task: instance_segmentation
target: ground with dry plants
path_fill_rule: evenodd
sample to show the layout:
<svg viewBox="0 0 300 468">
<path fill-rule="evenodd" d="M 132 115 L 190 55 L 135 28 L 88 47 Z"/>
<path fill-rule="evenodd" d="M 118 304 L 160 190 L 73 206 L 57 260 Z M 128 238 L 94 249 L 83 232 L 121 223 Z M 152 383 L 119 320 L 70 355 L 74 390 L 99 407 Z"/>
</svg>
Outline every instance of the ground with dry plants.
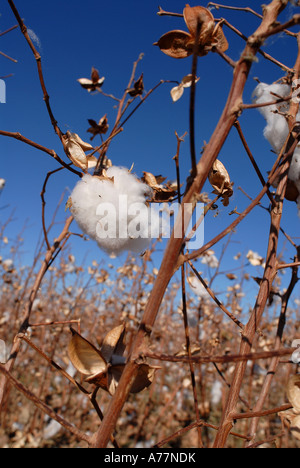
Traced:
<svg viewBox="0 0 300 468">
<path fill-rule="evenodd" d="M 116 104 L 116 119 L 112 125 L 104 114 L 98 121 L 89 119 L 90 144 L 75 133 L 63 133 L 51 107 L 40 55 L 34 45 L 15 3 L 7 0 L 17 24 L 0 35 L 18 27 L 34 56 L 47 114 L 62 147 L 64 157 L 19 133 L 0 130 L 0 138 L 14 138 L 45 153 L 57 162 L 57 169 L 47 174 L 41 189 L 42 235 L 31 266 L 25 265 L 21 253 L 23 232 L 13 240 L 5 234 L 12 218 L 0 220 L 0 446 L 12 448 L 93 447 L 235 448 L 250 447 L 300 448 L 300 424 L 299 329 L 300 300 L 295 297 L 300 257 L 297 233 L 286 232 L 280 220 L 288 202 L 300 208 L 299 111 L 300 36 L 296 31 L 300 16 L 297 12 L 284 25 L 277 19 L 288 5 L 288 0 L 273 0 L 260 11 L 210 3 L 206 7 L 185 5 L 181 12 L 158 11 L 159 16 L 177 16 L 186 30 L 168 31 L 154 43 L 165 54 L 177 60 L 192 56 L 192 68 L 180 82 L 162 80 L 146 93 L 144 89 L 144 74 L 137 71 L 142 62 L 142 56 L 134 63 L 130 79 L 121 100 L 103 92 L 104 79 L 93 66 L 90 77 L 77 79 L 85 92 L 105 94 Z M 171 86 L 171 97 L 175 103 L 186 92 L 190 92 L 190 116 L 187 135 L 175 135 L 175 155 L 172 162 L 177 174 L 177 182 L 170 182 L 171 175 L 156 176 L 146 170 L 139 181 L 131 170 L 116 168 L 109 152 L 111 141 L 126 129 L 126 124 L 157 89 L 166 85 Z M 176 201 L 182 210 L 189 204 L 195 209 L 199 201 L 205 207 L 191 233 L 173 234 L 184 230 L 180 212 L 174 221 L 174 230 L 166 244 L 159 238 L 146 245 L 134 236 L 109 242 L 100 240 L 95 207 L 126 194 L 130 206 L 136 200 L 148 211 L 153 204 Z M 198 59 L 210 53 L 218 54 L 233 71 L 232 85 L 221 118 L 198 160 L 196 155 L 195 100 Z M 248 246 L 246 253 L 235 252 L 231 270 L 224 270 L 222 264 L 235 232 L 253 210 L 263 210 L 270 216 L 268 242 L 263 257 Z M 230 177 L 230 168 L 221 163 L 220 152 L 231 130 L 237 133 L 257 176 L 257 194 L 252 198 L 234 185 Z M 259 158 L 251 152 L 251 142 L 247 142 L 239 118 L 243 113 L 256 108 L 266 119 L 265 135 L 276 154 L 266 180 L 259 168 Z M 60 171 L 71 171 L 76 185 L 67 202 L 64 223 L 54 241 L 52 235 L 59 211 L 54 212 L 51 224 L 46 224 L 47 184 Z M 243 91 L 257 54 L 280 68 L 283 77 L 275 84 L 258 83 L 252 104 L 243 103 Z M 188 250 L 189 241 L 204 217 L 214 220 L 217 204 L 228 209 L 231 217 L 227 228 L 214 234 L 200 249 Z M 284 65 L 262 49 L 267 38 L 282 34 L 299 46 L 293 69 Z M 93 260 L 90 264 L 78 262 L 71 243 L 74 236 L 85 242 L 87 237 L 112 256 L 106 261 Z M 225 19 L 227 9 L 258 17 L 259 27 L 248 37 Z M 245 48 L 237 62 L 233 61 L 226 33 L 228 28 L 245 41 Z M 190 175 L 184 182 L 181 172 L 181 147 L 190 139 Z M 239 196 L 250 198 L 248 206 L 240 213 L 229 204 L 235 190 Z M 115 253 L 129 251 L 123 264 L 114 263 Z M 251 284 L 257 289 L 250 308 L 246 296 Z M 293 258 L 287 257 L 281 239 L 293 250 Z M 163 244 L 164 250 L 159 269 L 155 262 Z M 203 193 L 203 187 L 208 180 L 212 193 Z M 141 218 L 139 227 L 147 229 L 148 223 Z M 5 189 L 5 181 L 0 178 L 0 192 Z M 121 224 L 121 213 L 117 211 L 117 223 Z M 222 253 L 217 256 L 215 251 L 220 244 Z"/>
</svg>

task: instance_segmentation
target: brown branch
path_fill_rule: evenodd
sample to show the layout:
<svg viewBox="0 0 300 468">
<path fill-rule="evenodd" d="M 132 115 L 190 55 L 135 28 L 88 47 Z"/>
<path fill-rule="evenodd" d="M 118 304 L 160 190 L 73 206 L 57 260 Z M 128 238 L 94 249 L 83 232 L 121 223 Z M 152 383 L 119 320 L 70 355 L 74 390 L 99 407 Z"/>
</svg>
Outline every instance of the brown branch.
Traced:
<svg viewBox="0 0 300 468">
<path fill-rule="evenodd" d="M 19 27 L 18 25 L 14 25 L 14 26 L 0 33 L 0 37 L 6 34 Z"/>
<path fill-rule="evenodd" d="M 291 268 L 300 267 L 300 261 L 295 261 L 295 262 L 287 264 L 280 264 L 277 266 L 277 270 L 283 269 L 286 268 Z"/>
<path fill-rule="evenodd" d="M 282 344 L 282 340 L 285 326 L 286 322 L 286 318 L 288 303 L 292 293 L 299 279 L 298 276 L 298 267 L 297 265 L 293 267 L 290 283 L 285 293 L 281 299 L 282 302 L 280 316 L 278 320 L 278 324 L 274 348 L 275 350 L 279 350 Z M 271 385 L 279 364 L 279 358 L 274 356 L 272 359 L 259 396 L 253 409 L 253 412 L 260 412 L 267 398 Z M 256 433 L 259 421 L 259 417 L 255 417 L 252 421 L 250 426 L 249 435 L 252 438 L 249 444 L 253 443 Z M 300 248 L 299 246 L 295 262 L 299 261 L 300 253 Z"/>
<path fill-rule="evenodd" d="M 74 435 L 80 440 L 83 440 L 89 443 L 91 438 L 71 424 L 66 420 L 57 414 L 54 410 L 41 400 L 12 375 L 7 368 L 0 363 L 0 373 L 2 373 L 4 378 L 8 381 L 29 400 L 33 402 L 35 406 L 41 410 L 51 418 L 58 422 L 59 424 Z"/>
<path fill-rule="evenodd" d="M 264 17 L 249 7 L 236 7 L 220 4 L 212 2 L 209 2 L 207 6 L 207 8 L 213 7 L 218 10 L 218 9 L 222 8 L 223 9 L 238 11 L 247 12 L 252 14 L 257 17 L 261 19 Z"/>
<path fill-rule="evenodd" d="M 185 363 L 192 362 L 196 364 L 205 364 L 212 363 L 221 364 L 233 362 L 240 362 L 262 360 L 269 359 L 274 357 L 278 357 L 290 355 L 290 357 L 297 348 L 284 348 L 276 350 L 256 352 L 242 355 L 240 354 L 231 355 L 201 356 L 179 356 L 159 354 L 150 352 L 145 352 L 144 354 L 147 358 L 161 361 L 172 362 L 180 362 Z"/>
<path fill-rule="evenodd" d="M 272 415 L 278 413 L 282 411 L 285 411 L 294 407 L 290 404 L 286 404 L 279 407 L 270 409 L 269 410 L 259 411 L 252 411 L 245 413 L 235 413 L 232 415 L 233 419 L 237 420 L 238 419 L 242 419 L 257 418 Z"/>
<path fill-rule="evenodd" d="M 181 17 L 182 19 L 183 15 L 183 14 L 178 13 L 168 12 L 162 9 L 160 5 L 159 8 L 158 6 L 159 10 L 157 13 L 158 16 L 166 16 Z"/>
<path fill-rule="evenodd" d="M 10 60 L 15 63 L 19 62 L 15 59 L 0 51 L 0 55 Z"/>
<path fill-rule="evenodd" d="M 256 332 L 262 318 L 268 298 L 272 288 L 272 284 L 277 272 L 277 251 L 280 228 L 284 199 L 288 178 L 288 173 L 293 153 L 298 142 L 296 138 L 292 134 L 293 127 L 294 128 L 299 107 L 298 103 L 291 102 L 289 113 L 289 123 L 290 135 L 286 148 L 282 149 L 286 151 L 286 156 L 285 161 L 280 164 L 280 174 L 276 197 L 277 206 L 273 207 L 271 211 L 271 222 L 268 246 L 266 257 L 266 266 L 255 305 L 244 331 L 240 347 L 240 355 L 248 354 L 251 349 Z M 233 423 L 232 415 L 235 411 L 236 406 L 244 375 L 246 370 L 247 362 L 245 361 L 236 365 L 231 385 L 219 430 L 214 445 L 215 448 L 222 448 L 225 444 Z M 252 35 L 250 42 L 252 44 L 259 44 L 261 39 L 273 25 L 277 16 L 286 4 L 286 1 L 278 0 L 273 0 L 271 4 L 265 7 L 265 18 L 273 19 L 268 28 L 259 35 L 259 31 Z M 299 49 L 295 67 L 298 76 L 300 68 L 300 33 L 298 39 Z"/>
<path fill-rule="evenodd" d="M 235 123 L 235 127 L 237 130 L 240 138 L 248 156 L 256 172 L 263 187 L 267 184 L 266 183 L 262 174 L 251 152 L 244 135 L 239 122 L 237 120 Z M 273 207 L 275 206 L 275 201 L 269 190 L 267 190 L 267 194 Z"/>
<path fill-rule="evenodd" d="M 42 190 L 40 196 L 41 196 L 42 204 L 42 225 L 44 236 L 48 251 L 52 249 L 51 248 L 48 238 L 48 232 L 46 228 L 45 217 L 45 204 L 46 206 L 45 196 L 47 183 L 50 177 L 54 174 L 61 170 L 63 168 L 59 168 L 55 170 L 48 173 L 45 179 Z"/>
<path fill-rule="evenodd" d="M 46 88 L 45 82 L 43 74 L 42 64 L 40 55 L 36 49 L 28 33 L 27 28 L 22 19 L 13 1 L 14 0 L 7 0 L 15 17 L 20 27 L 21 31 L 25 38 L 33 54 L 36 61 L 39 79 L 41 87 L 43 94 L 43 98 L 46 105 L 47 110 L 50 120 L 55 132 L 58 136 L 67 154 L 65 142 L 63 135 L 53 114 L 52 109 L 50 105 L 50 98 Z"/>
<path fill-rule="evenodd" d="M 71 167 L 71 164 L 66 163 L 57 155 L 55 151 L 47 148 L 25 137 L 18 132 L 12 132 L 4 131 L 0 130 L 0 135 L 5 136 L 16 139 L 33 147 L 52 156 L 59 164 L 73 173 L 79 176 L 80 177 L 82 177 L 82 173 L 79 172 Z"/>
<path fill-rule="evenodd" d="M 137 375 L 139 358 L 144 351 L 166 290 L 177 264 L 182 247 L 183 239 L 175 238 L 174 232 L 181 228 L 181 220 L 177 217 L 174 230 L 165 251 L 161 266 L 144 311 L 143 317 L 132 347 L 132 351 L 124 370 L 115 394 L 112 398 L 100 427 L 93 437 L 93 447 L 106 447 L 128 395 L 131 387 Z M 256 55 L 260 46 L 259 37 L 273 25 L 278 15 L 286 5 L 286 0 L 273 0 L 271 4 L 267 7 L 265 16 L 257 31 L 253 35 L 257 40 L 248 42 L 235 69 L 232 85 L 224 110 L 217 126 L 209 142 L 206 146 L 197 167 L 197 175 L 182 201 L 183 206 L 194 198 L 194 193 L 200 193 L 208 176 L 210 170 L 226 140 L 229 133 L 237 118 L 237 114 L 240 110 L 244 88 L 253 62 L 250 58 Z M 231 429 L 231 420 L 230 427 L 226 434 L 225 441 Z M 220 428 L 223 432 L 224 425 Z"/>
</svg>

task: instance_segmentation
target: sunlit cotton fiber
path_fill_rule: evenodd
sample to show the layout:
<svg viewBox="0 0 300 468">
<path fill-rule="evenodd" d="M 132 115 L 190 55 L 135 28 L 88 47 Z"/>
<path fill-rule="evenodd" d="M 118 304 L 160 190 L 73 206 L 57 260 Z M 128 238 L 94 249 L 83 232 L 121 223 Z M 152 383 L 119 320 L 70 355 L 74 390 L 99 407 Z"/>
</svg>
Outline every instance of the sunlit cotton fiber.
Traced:
<svg viewBox="0 0 300 468">
<path fill-rule="evenodd" d="M 118 254 L 125 250 L 139 253 L 147 249 L 151 240 L 151 225 L 153 229 L 153 223 L 159 223 L 159 219 L 146 204 L 146 199 L 151 193 L 149 186 L 141 182 L 125 168 L 113 166 L 107 169 L 105 177 L 99 177 L 86 174 L 76 185 L 71 195 L 71 212 L 82 231 L 98 243 L 99 247 L 110 253 Z"/>
<path fill-rule="evenodd" d="M 279 154 L 283 147 L 289 134 L 289 128 L 285 116 L 280 114 L 288 112 L 289 107 L 289 102 L 282 102 L 280 103 L 258 108 L 260 112 L 267 121 L 267 125 L 264 130 L 264 136 L 269 142 L 276 153 Z M 289 96 L 291 93 L 291 86 L 284 84 L 275 84 L 269 85 L 264 83 L 260 83 L 253 92 L 253 99 L 256 104 L 260 104 L 269 102 L 276 101 L 277 96 L 284 98 Z M 300 194 L 300 146 L 298 145 L 293 155 L 288 176 L 289 179 L 294 182 Z M 300 217 L 300 196 L 297 198 L 298 214 Z M 300 119 L 300 110 L 296 116 L 298 122 Z"/>
</svg>

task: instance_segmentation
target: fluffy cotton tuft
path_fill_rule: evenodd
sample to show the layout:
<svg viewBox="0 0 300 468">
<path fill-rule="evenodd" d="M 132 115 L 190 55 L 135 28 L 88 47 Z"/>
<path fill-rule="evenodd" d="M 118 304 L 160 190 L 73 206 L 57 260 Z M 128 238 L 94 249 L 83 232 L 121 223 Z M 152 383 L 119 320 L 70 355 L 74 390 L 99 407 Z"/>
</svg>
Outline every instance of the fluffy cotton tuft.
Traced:
<svg viewBox="0 0 300 468">
<path fill-rule="evenodd" d="M 0 178 L 0 192 L 4 189 L 6 181 L 4 180 L 6 179 Z"/>
<path fill-rule="evenodd" d="M 288 103 L 282 102 L 284 103 L 275 104 L 259 108 L 260 113 L 262 114 L 267 122 L 267 125 L 264 130 L 264 135 L 271 145 L 276 153 L 279 154 L 289 134 L 289 129 L 285 116 L 280 114 L 287 112 L 289 107 Z M 284 98 L 290 95 L 292 86 L 284 84 L 275 84 L 269 85 L 261 82 L 254 91 L 253 96 L 254 103 L 260 104 L 275 101 L 277 97 L 270 93 L 273 93 Z M 295 150 L 292 160 L 288 176 L 295 185 L 300 195 L 300 144 Z M 300 217 L 300 196 L 297 199 L 298 213 Z M 300 110 L 297 115 L 297 120 L 300 121 Z"/>
<path fill-rule="evenodd" d="M 71 195 L 70 210 L 82 231 L 98 243 L 99 247 L 110 253 L 119 254 L 123 251 L 141 252 L 147 249 L 151 241 L 150 228 L 151 223 L 159 223 L 158 217 L 153 216 L 153 212 L 146 204 L 146 199 L 151 193 L 149 186 L 140 182 L 134 175 L 124 168 L 113 166 L 107 169 L 105 177 L 99 177 L 85 174 L 75 187 Z"/>
</svg>

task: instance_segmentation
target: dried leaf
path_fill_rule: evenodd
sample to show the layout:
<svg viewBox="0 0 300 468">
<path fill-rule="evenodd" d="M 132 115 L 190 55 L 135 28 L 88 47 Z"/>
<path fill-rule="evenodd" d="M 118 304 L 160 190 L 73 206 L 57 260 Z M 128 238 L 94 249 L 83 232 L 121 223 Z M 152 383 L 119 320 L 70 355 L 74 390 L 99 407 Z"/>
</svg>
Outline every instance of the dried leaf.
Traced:
<svg viewBox="0 0 300 468">
<path fill-rule="evenodd" d="M 67 130 L 66 137 L 66 148 L 68 152 L 68 155 L 73 164 L 78 167 L 85 171 L 88 169 L 90 160 L 90 164 L 94 160 L 85 154 L 85 151 L 92 150 L 94 149 L 90 144 L 83 141 L 76 133 L 72 133 Z"/>
<path fill-rule="evenodd" d="M 69 210 L 72 206 L 72 199 L 73 198 L 69 197 L 66 203 L 65 207 L 65 211 L 67 211 L 68 208 Z"/>
<path fill-rule="evenodd" d="M 86 171 L 88 167 L 87 157 L 82 149 L 79 145 L 72 141 L 68 141 L 67 145 L 66 146 L 69 154 L 68 155 L 73 164 L 83 170 Z"/>
<path fill-rule="evenodd" d="M 181 82 L 184 88 L 191 87 L 192 85 L 193 79 L 193 75 L 191 74 L 187 74 L 189 75 L 184 76 Z M 200 78 L 195 77 L 195 83 L 197 83 L 198 82 Z"/>
<path fill-rule="evenodd" d="M 170 93 L 173 101 L 174 102 L 178 101 L 182 96 L 185 88 L 191 87 L 193 80 L 193 76 L 194 75 L 190 74 L 184 77 L 179 85 L 172 88 Z M 200 78 L 196 78 L 195 81 L 196 84 L 198 82 Z"/>
<path fill-rule="evenodd" d="M 92 344 L 73 329 L 71 327 L 72 337 L 68 346 L 68 351 L 69 357 L 73 365 L 78 371 L 87 376 L 85 381 L 101 388 L 113 395 L 117 387 L 125 365 L 125 359 L 123 356 L 125 349 L 125 324 L 121 324 L 108 332 L 103 341 L 102 346 L 100 351 Z M 141 391 L 152 383 L 155 372 L 160 367 L 151 366 L 143 362 L 139 368 L 138 374 L 132 386 L 131 393 L 137 393 Z"/>
<path fill-rule="evenodd" d="M 152 200 L 159 202 L 166 202 L 173 198 L 177 193 L 177 187 L 175 188 L 169 181 L 166 185 L 162 186 L 158 181 L 158 179 L 160 183 L 166 179 L 159 176 L 155 176 L 149 172 L 144 172 L 144 176 L 142 177 L 142 181 L 146 183 L 153 191 Z"/>
<path fill-rule="evenodd" d="M 175 102 L 179 100 L 182 96 L 184 91 L 183 85 L 181 84 L 179 84 L 179 85 L 172 88 L 170 92 L 173 102 Z"/>
<path fill-rule="evenodd" d="M 294 411 L 300 414 L 300 374 L 296 374 L 298 375 L 294 375 L 289 379 L 287 387 L 287 395 L 289 402 L 293 405 Z"/>
<path fill-rule="evenodd" d="M 91 75 L 91 79 L 94 84 L 95 84 L 100 80 L 100 76 L 98 70 L 93 67 L 92 68 Z"/>
<path fill-rule="evenodd" d="M 106 362 L 110 362 L 113 355 L 114 354 L 122 356 L 125 350 L 125 345 L 124 341 L 125 333 L 125 323 L 114 328 L 108 332 L 103 341 L 101 348 L 101 353 L 104 358 Z"/>
<path fill-rule="evenodd" d="M 299 415 L 292 418 L 291 423 L 290 429 L 293 436 L 298 440 L 300 440 L 300 415 Z"/>
<path fill-rule="evenodd" d="M 72 337 L 68 346 L 68 353 L 70 360 L 75 368 L 81 373 L 89 376 L 98 374 L 106 371 L 107 367 L 107 363 L 101 354 L 89 341 L 84 338 L 71 327 Z"/>
<path fill-rule="evenodd" d="M 88 143 L 83 141 L 79 136 L 78 134 L 74 133 L 72 133 L 68 131 L 67 134 L 67 135 L 69 138 L 70 139 L 81 147 L 85 152 L 94 149 L 92 145 Z"/>
<path fill-rule="evenodd" d="M 211 184 L 214 189 L 213 193 L 221 195 L 223 199 L 223 205 L 227 207 L 229 203 L 229 199 L 233 194 L 233 190 L 229 175 L 225 167 L 221 161 L 216 160 L 213 165 L 208 177 Z"/>
<path fill-rule="evenodd" d="M 128 93 L 131 97 L 135 97 L 139 95 L 142 95 L 144 90 L 143 75 L 143 73 L 136 82 L 135 82 L 133 87 L 127 90 Z"/>
<path fill-rule="evenodd" d="M 288 179 L 285 196 L 286 199 L 290 201 L 297 201 L 297 200 L 300 195 L 300 193 L 295 183 L 289 179 Z"/>
<path fill-rule="evenodd" d="M 199 40 L 200 45 L 207 43 L 211 39 L 214 29 L 215 25 L 214 18 L 211 12 L 207 9 L 201 6 L 191 7 L 187 4 L 183 11 L 184 19 L 189 30 L 192 36 L 196 37 L 198 21 L 201 26 Z"/>
<path fill-rule="evenodd" d="M 160 38 L 158 42 L 154 44 L 158 46 L 162 52 L 171 57 L 179 59 L 188 57 L 192 54 L 193 50 L 186 47 L 191 38 L 190 34 L 186 32 L 179 30 L 174 30 L 165 34 Z"/>
<path fill-rule="evenodd" d="M 91 156 L 87 155 L 88 169 L 90 169 L 94 168 L 97 164 L 98 160 L 95 156 Z"/>
<path fill-rule="evenodd" d="M 154 44 L 159 46 L 164 53 L 174 58 L 183 58 L 187 57 L 193 53 L 197 35 L 198 23 L 200 27 L 197 44 L 198 48 L 197 52 L 198 56 L 205 56 L 215 45 L 222 51 L 228 50 L 228 43 L 222 30 L 222 26 L 219 24 L 215 25 L 215 20 L 211 12 L 207 9 L 201 6 L 191 7 L 187 4 L 183 11 L 184 20 L 189 30 L 189 33 L 179 30 L 170 31 L 161 37 L 158 42 Z"/>
<path fill-rule="evenodd" d="M 88 121 L 91 126 L 87 131 L 87 132 L 92 133 L 91 141 L 92 140 L 93 140 L 95 136 L 99 134 L 103 134 L 107 133 L 109 127 L 108 123 L 107 114 L 106 114 L 99 120 L 98 124 L 95 120 L 91 119 L 88 119 Z"/>
<path fill-rule="evenodd" d="M 156 370 L 160 368 L 159 367 L 151 366 L 147 364 L 141 364 L 138 371 L 138 374 L 131 388 L 130 393 L 138 393 L 150 386 L 153 381 L 155 374 Z"/>
<path fill-rule="evenodd" d="M 231 273 L 227 273 L 229 274 L 226 274 L 226 277 L 230 280 L 236 280 L 237 278 L 237 276 Z"/>
<path fill-rule="evenodd" d="M 152 173 L 148 172 L 145 172 L 145 171 L 143 172 L 144 176 L 142 179 L 147 185 L 153 189 L 159 189 L 161 188 L 160 183 L 159 185 L 156 178 Z"/>
<path fill-rule="evenodd" d="M 228 42 L 220 25 L 217 25 L 216 37 L 217 43 L 217 47 L 223 52 L 227 51 L 229 47 L 229 46 Z"/>
</svg>

